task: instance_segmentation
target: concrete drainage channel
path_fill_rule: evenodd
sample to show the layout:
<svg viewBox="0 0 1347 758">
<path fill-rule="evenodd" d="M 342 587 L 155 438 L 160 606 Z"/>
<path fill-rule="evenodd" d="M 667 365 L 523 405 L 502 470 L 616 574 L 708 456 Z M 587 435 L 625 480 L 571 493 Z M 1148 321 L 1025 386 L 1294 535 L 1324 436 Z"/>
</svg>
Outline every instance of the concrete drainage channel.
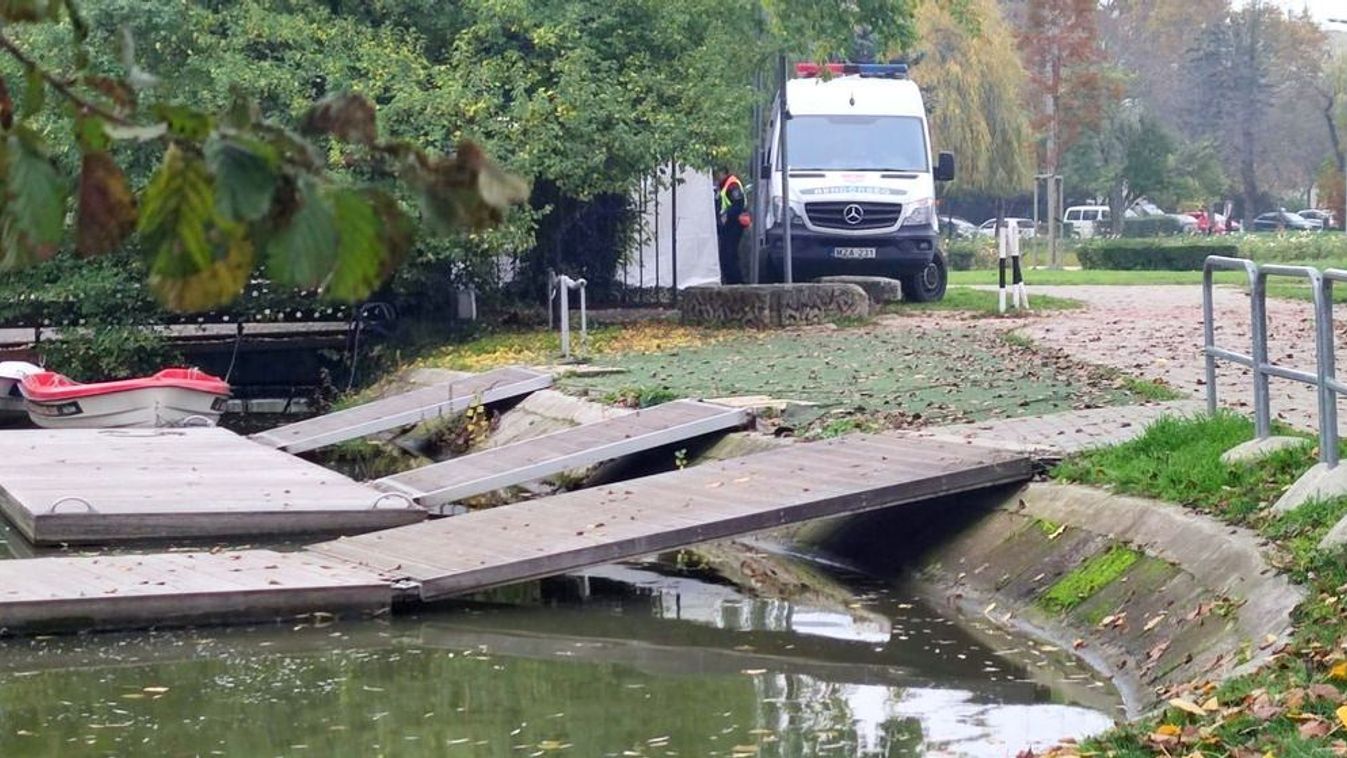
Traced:
<svg viewBox="0 0 1347 758">
<path fill-rule="evenodd" d="M 1290 635 L 1292 614 L 1305 592 L 1270 567 L 1256 533 L 1220 524 L 1176 505 L 1072 485 L 1038 483 L 952 502 L 931 500 L 916 510 L 873 514 L 813 525 L 791 536 L 882 576 L 915 571 L 934 599 L 959 605 L 966 614 L 1069 650 L 1116 684 L 1131 719 L 1156 706 L 1165 687 L 1200 677 L 1215 681 L 1258 665 Z"/>
</svg>

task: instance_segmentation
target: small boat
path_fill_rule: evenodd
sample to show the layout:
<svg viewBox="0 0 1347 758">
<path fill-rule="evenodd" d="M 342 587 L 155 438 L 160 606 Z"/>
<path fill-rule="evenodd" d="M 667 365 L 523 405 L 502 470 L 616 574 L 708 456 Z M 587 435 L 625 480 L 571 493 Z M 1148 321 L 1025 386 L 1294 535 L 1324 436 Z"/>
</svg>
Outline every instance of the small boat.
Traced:
<svg viewBox="0 0 1347 758">
<path fill-rule="evenodd" d="M 43 368 L 28 362 L 18 361 L 0 361 L 0 398 L 7 397 L 22 397 L 19 385 L 25 377 L 44 372 Z"/>
<path fill-rule="evenodd" d="M 36 426 L 53 429 L 90 428 L 146 428 L 215 425 L 230 395 L 230 386 L 225 381 L 194 368 L 169 368 L 149 377 L 90 384 L 78 383 L 60 374 L 46 371 L 26 376 L 20 383 L 29 417 Z"/>
<path fill-rule="evenodd" d="M 29 417 L 25 406 L 25 402 L 19 385 L 25 377 L 45 371 L 40 366 L 21 361 L 0 361 L 0 425 L 7 426 L 27 421 Z"/>
</svg>

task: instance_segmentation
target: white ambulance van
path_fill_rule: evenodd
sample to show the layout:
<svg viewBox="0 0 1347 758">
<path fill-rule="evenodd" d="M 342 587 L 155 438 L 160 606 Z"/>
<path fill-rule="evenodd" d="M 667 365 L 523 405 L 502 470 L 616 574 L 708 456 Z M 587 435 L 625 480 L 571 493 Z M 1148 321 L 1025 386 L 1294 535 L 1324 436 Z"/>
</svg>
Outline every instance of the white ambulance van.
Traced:
<svg viewBox="0 0 1347 758">
<path fill-rule="evenodd" d="M 826 64 L 826 74 L 818 64 L 802 63 L 787 84 L 787 147 L 793 280 L 804 281 L 824 275 L 855 274 L 888 276 L 902 280 L 904 298 L 915 301 L 941 300 L 945 292 L 947 277 L 937 224 L 935 182 L 954 179 L 954 156 L 943 152 L 933 163 L 929 130 L 922 94 L 902 64 Z M 765 275 L 779 281 L 784 270 L 781 128 L 775 107 L 767 135 L 765 158 L 759 185 L 770 188 L 759 213 L 765 222 L 759 225 Z"/>
</svg>

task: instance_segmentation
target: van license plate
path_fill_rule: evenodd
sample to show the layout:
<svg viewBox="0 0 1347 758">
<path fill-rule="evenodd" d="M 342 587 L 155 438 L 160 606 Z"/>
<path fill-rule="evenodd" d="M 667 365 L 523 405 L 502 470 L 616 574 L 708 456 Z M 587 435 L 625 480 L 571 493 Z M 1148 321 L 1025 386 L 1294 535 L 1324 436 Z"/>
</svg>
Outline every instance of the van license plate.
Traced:
<svg viewBox="0 0 1347 758">
<path fill-rule="evenodd" d="M 872 259 L 876 258 L 876 248 L 872 247 L 838 247 L 834 249 L 834 257 L 840 259 Z"/>
</svg>

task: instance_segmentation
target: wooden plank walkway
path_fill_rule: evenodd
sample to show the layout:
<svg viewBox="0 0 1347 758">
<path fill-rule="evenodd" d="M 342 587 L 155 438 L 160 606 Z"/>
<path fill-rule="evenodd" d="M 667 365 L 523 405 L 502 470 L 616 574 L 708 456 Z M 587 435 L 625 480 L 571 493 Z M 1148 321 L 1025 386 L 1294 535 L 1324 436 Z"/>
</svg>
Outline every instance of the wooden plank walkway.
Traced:
<svg viewBox="0 0 1347 758">
<path fill-rule="evenodd" d="M 221 553 L 171 553 L 0 561 L 0 631 L 23 632 L 137 628 L 161 624 L 242 623 L 271 620 L 311 612 L 381 612 L 391 607 L 393 589 L 385 576 L 343 562 L 326 560 L 312 554 L 250 550 Z"/>
<path fill-rule="evenodd" d="M 892 435 L 855 435 L 835 440 L 799 445 L 623 483 L 320 544 L 292 554 L 256 551 L 0 560 L 0 631 L 11 633 L 245 622 L 316 612 L 382 611 L 390 607 L 396 596 L 427 601 L 823 517 L 843 515 L 1026 480 L 1033 474 L 1030 459 L 1012 452 Z"/>
<path fill-rule="evenodd" d="M 427 514 L 402 498 L 378 491 L 317 465 L 264 446 L 219 427 L 163 430 L 17 430 L 0 433 L 0 510 L 32 543 L 97 543 L 133 540 L 268 536 L 367 531 L 422 521 Z"/>
<path fill-rule="evenodd" d="M 439 385 L 415 390 L 256 434 L 252 438 L 258 442 L 291 453 L 299 453 L 444 416 L 450 416 L 463 412 L 475 403 L 491 404 L 552 386 L 552 375 L 519 367 L 509 367 L 495 370 Z"/>
<path fill-rule="evenodd" d="M 460 457 L 375 481 L 373 485 L 382 490 L 405 494 L 423 507 L 437 507 L 473 496 L 540 479 L 566 471 L 714 433 L 742 427 L 748 419 L 747 411 L 682 399 L 599 422 L 588 424 Z"/>
<path fill-rule="evenodd" d="M 431 600 L 823 517 L 842 515 L 1025 480 L 1033 474 L 1030 458 L 1004 451 L 889 435 L 853 435 L 835 440 L 805 444 L 622 483 L 315 545 L 307 549 L 315 554 L 348 561 L 417 582 L 422 600 Z"/>
</svg>

